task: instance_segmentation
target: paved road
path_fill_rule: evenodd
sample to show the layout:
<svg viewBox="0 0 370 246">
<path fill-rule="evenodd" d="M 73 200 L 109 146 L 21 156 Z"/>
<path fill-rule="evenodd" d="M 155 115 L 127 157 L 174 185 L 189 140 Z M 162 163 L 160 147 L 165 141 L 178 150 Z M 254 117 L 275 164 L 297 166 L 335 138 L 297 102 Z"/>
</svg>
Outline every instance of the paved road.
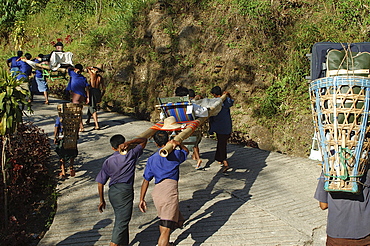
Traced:
<svg viewBox="0 0 370 246">
<path fill-rule="evenodd" d="M 207 167 L 204 171 L 195 170 L 195 161 L 190 159 L 181 165 L 181 172 L 179 184 L 181 210 L 187 219 L 184 228 L 173 232 L 170 239 L 178 245 L 325 245 L 326 212 L 320 210 L 313 196 L 320 170 L 319 163 L 306 158 L 298 158 L 267 151 L 230 144 L 228 155 L 232 169 L 228 175 L 222 174 L 217 163 L 213 162 L 216 141 L 204 138 L 200 144 L 201 158 Z M 109 137 L 120 132 L 129 140 L 149 128 L 151 123 L 144 121 L 138 121 L 126 116 L 110 112 L 99 112 L 102 130 L 92 130 L 93 126 L 86 127 L 86 131 L 79 136 L 79 154 L 76 165 L 77 171 L 75 176 L 59 182 L 57 188 L 60 195 L 58 199 L 57 212 L 51 227 L 39 244 L 40 246 L 51 245 L 108 245 L 113 225 L 113 211 L 109 203 L 103 214 L 96 211 L 99 200 L 95 178 L 103 162 L 112 152 L 109 143 Z M 135 184 L 135 205 L 130 227 L 130 235 L 131 245 L 155 245 L 159 234 L 155 209 L 150 194 L 153 187 L 153 182 L 149 188 L 147 199 L 149 209 L 144 215 L 137 207 L 143 171 L 146 160 L 156 149 L 154 143 L 150 141 L 137 165 Z M 35 113 L 30 117 L 52 137 L 53 126 L 57 113 L 56 107 L 61 101 L 52 98 L 49 105 L 43 105 L 41 96 L 36 96 L 34 104 Z M 52 155 L 53 162 L 57 160 L 57 155 Z"/>
</svg>

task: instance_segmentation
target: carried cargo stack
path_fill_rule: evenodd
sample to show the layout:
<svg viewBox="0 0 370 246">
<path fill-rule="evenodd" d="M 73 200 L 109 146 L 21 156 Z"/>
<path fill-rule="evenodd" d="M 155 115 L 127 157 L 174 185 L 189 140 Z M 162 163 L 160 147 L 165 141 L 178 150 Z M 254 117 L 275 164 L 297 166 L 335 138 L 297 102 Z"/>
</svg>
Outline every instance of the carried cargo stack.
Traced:
<svg viewBox="0 0 370 246">
<path fill-rule="evenodd" d="M 368 163 L 368 156 L 370 148 L 368 135 L 370 130 L 369 125 L 370 83 L 369 73 L 370 67 L 370 43 L 356 43 L 352 44 L 342 43 L 316 43 L 313 47 L 311 61 L 311 75 L 310 92 L 312 111 L 315 128 L 321 151 L 323 167 L 323 171 L 325 178 L 325 190 L 330 191 L 359 192 L 361 185 L 360 180 L 366 170 Z"/>
</svg>

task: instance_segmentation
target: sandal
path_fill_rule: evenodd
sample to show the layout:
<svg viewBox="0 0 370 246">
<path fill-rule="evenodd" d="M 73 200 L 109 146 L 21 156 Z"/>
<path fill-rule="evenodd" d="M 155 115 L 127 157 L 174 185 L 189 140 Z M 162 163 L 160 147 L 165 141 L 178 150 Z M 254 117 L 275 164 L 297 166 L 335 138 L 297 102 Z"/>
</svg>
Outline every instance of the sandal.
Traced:
<svg viewBox="0 0 370 246">
<path fill-rule="evenodd" d="M 222 168 L 222 172 L 225 173 L 231 168 L 229 166 L 225 166 Z"/>
</svg>

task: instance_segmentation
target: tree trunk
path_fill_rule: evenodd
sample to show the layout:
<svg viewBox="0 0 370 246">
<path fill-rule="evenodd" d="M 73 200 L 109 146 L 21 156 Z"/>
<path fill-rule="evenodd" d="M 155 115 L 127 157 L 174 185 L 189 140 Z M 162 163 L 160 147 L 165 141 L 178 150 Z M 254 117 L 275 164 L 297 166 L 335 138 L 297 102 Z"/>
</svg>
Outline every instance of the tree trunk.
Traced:
<svg viewBox="0 0 370 246">
<path fill-rule="evenodd" d="M 96 9 L 96 23 L 99 24 L 100 24 L 102 11 L 102 0 L 97 0 L 95 1 Z"/>
<path fill-rule="evenodd" d="M 1 165 L 2 173 L 3 177 L 4 191 L 4 225 L 6 229 L 8 225 L 8 191 L 7 184 L 6 159 L 6 146 L 8 139 L 8 137 L 6 136 L 2 136 L 2 146 Z"/>
</svg>

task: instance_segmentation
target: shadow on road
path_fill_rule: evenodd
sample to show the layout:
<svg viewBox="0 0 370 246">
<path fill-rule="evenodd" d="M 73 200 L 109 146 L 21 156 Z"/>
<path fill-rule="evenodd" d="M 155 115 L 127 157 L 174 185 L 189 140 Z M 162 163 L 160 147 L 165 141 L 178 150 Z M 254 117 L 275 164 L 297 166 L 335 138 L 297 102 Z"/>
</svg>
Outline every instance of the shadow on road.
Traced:
<svg viewBox="0 0 370 246">
<path fill-rule="evenodd" d="M 78 232 L 70 236 L 64 240 L 55 245 L 58 245 L 56 246 L 69 245 L 76 245 L 81 242 L 81 238 L 85 238 L 84 239 L 88 238 L 89 240 L 89 245 L 94 245 L 96 241 L 97 243 L 102 235 L 99 232 L 99 230 L 106 227 L 113 222 L 112 221 L 111 219 L 105 219 L 98 222 L 94 225 L 92 229 L 85 231 Z M 83 244 L 86 245 L 88 244 Z"/>
<path fill-rule="evenodd" d="M 269 151 L 263 151 L 258 149 L 246 148 L 236 145 L 229 145 L 228 149 L 231 156 L 228 160 L 232 169 L 226 175 L 219 170 L 209 181 L 204 189 L 199 189 L 194 191 L 191 199 L 180 201 L 180 209 L 187 220 L 181 232 L 175 241 L 175 245 L 179 244 L 190 236 L 194 241 L 193 245 L 201 245 L 221 229 L 224 224 L 228 222 L 233 213 L 249 200 L 251 196 L 249 193 L 251 188 L 259 174 L 266 165 L 265 161 L 269 154 Z M 137 243 L 142 246 L 149 245 L 153 245 L 159 234 L 157 219 L 151 220 L 141 227 L 149 226 L 135 236 L 130 245 Z M 209 158 L 206 167 L 210 168 L 214 151 L 201 153 L 202 159 Z M 240 189 L 235 189 L 236 184 L 241 184 Z M 179 192 L 181 198 L 181 186 Z M 216 165 L 215 161 L 212 165 Z"/>
</svg>

